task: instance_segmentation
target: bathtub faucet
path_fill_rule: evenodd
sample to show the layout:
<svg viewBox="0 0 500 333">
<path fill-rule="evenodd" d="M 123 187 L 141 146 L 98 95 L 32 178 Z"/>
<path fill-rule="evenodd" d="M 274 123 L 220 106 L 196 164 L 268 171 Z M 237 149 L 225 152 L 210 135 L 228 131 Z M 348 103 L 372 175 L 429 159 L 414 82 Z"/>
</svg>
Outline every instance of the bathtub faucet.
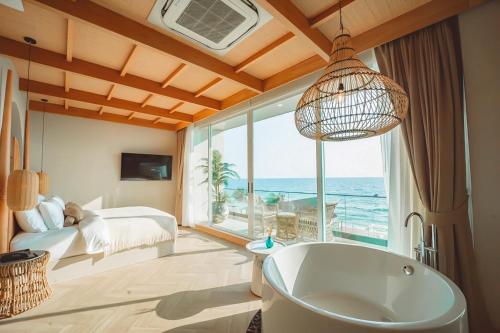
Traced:
<svg viewBox="0 0 500 333">
<path fill-rule="evenodd" d="M 423 216 L 417 212 L 412 212 L 406 217 L 404 226 L 407 228 L 410 219 L 415 216 L 419 219 L 420 225 L 420 237 L 419 245 L 414 249 L 416 254 L 416 259 L 422 263 L 427 265 L 435 269 L 439 268 L 438 267 L 437 262 L 437 234 L 435 225 L 431 225 L 431 246 L 426 246 L 425 240 L 424 225 L 425 225 Z"/>
</svg>

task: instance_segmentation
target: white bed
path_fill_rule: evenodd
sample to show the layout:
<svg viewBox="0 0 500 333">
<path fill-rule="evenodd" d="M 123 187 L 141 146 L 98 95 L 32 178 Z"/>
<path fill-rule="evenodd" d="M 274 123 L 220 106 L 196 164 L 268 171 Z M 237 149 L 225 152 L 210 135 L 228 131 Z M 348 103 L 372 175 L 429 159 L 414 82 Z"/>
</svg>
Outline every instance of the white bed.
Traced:
<svg viewBox="0 0 500 333">
<path fill-rule="evenodd" d="M 36 249 L 50 251 L 49 274 L 49 280 L 53 282 L 65 280 L 95 273 L 114 268 L 171 254 L 175 252 L 175 242 L 177 235 L 177 223 L 175 217 L 162 211 L 148 207 L 123 207 L 90 211 L 86 218 L 79 224 L 61 229 L 37 233 L 20 232 L 11 240 L 11 251 L 26 249 Z M 95 239 L 97 237 L 102 244 L 102 236 L 108 233 L 104 246 L 99 247 L 89 243 L 89 238 Z"/>
</svg>

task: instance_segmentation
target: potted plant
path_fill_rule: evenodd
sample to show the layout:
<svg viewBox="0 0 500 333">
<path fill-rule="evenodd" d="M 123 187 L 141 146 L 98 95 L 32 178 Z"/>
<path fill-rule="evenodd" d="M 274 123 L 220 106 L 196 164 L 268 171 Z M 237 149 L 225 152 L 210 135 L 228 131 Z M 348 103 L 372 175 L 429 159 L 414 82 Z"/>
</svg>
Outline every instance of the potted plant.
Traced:
<svg viewBox="0 0 500 333">
<path fill-rule="evenodd" d="M 218 150 L 212 150 L 212 189 L 213 193 L 212 212 L 214 223 L 221 223 L 229 214 L 229 209 L 227 203 L 228 197 L 224 190 L 230 180 L 239 179 L 239 174 L 234 170 L 235 164 L 223 162 L 222 155 Z M 209 164 L 208 158 L 202 158 L 203 164 L 199 166 L 207 176 L 205 180 L 201 183 L 209 183 Z"/>
</svg>

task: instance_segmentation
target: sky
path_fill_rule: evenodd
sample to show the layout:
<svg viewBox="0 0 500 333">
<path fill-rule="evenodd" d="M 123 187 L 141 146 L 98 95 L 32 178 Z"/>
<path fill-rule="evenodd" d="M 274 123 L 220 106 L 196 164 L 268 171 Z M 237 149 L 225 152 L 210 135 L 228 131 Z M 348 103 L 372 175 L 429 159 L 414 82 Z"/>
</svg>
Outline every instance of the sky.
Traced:
<svg viewBox="0 0 500 333">
<path fill-rule="evenodd" d="M 254 178 L 316 178 L 316 152 L 315 141 L 304 137 L 299 134 L 295 126 L 293 112 L 289 112 L 274 117 L 254 122 Z M 383 177 L 380 137 L 344 142 L 324 142 L 325 177 Z M 212 140 L 214 148 L 222 150 L 225 162 L 233 163 L 241 178 L 247 178 L 247 153 L 246 142 L 247 138 L 246 125 L 226 130 Z M 275 108 L 280 108 L 276 104 Z"/>
</svg>

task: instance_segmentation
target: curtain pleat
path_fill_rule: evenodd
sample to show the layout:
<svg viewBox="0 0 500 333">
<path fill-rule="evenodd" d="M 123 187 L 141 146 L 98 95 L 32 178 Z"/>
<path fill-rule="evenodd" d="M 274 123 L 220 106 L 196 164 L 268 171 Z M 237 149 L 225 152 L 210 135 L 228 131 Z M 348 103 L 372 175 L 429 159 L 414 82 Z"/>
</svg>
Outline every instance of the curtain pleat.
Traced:
<svg viewBox="0 0 500 333">
<path fill-rule="evenodd" d="M 463 78 L 457 17 L 454 17 L 376 48 L 375 52 L 381 72 L 392 78 L 405 89 L 409 96 L 409 113 L 402 125 L 402 131 L 415 181 L 422 203 L 426 210 L 426 224 L 436 224 L 438 233 L 439 270 L 455 282 L 462 290 L 467 300 L 469 326 L 471 333 L 493 332 L 484 303 L 478 280 L 470 227 L 468 220 L 465 167 L 465 155 L 463 97 L 462 85 Z"/>
<path fill-rule="evenodd" d="M 183 200 L 183 193 L 184 183 L 183 185 L 184 175 L 185 146 L 186 132 L 186 128 L 177 131 L 177 158 L 176 169 L 177 173 L 176 189 L 175 214 L 178 226 L 182 224 Z"/>
</svg>

